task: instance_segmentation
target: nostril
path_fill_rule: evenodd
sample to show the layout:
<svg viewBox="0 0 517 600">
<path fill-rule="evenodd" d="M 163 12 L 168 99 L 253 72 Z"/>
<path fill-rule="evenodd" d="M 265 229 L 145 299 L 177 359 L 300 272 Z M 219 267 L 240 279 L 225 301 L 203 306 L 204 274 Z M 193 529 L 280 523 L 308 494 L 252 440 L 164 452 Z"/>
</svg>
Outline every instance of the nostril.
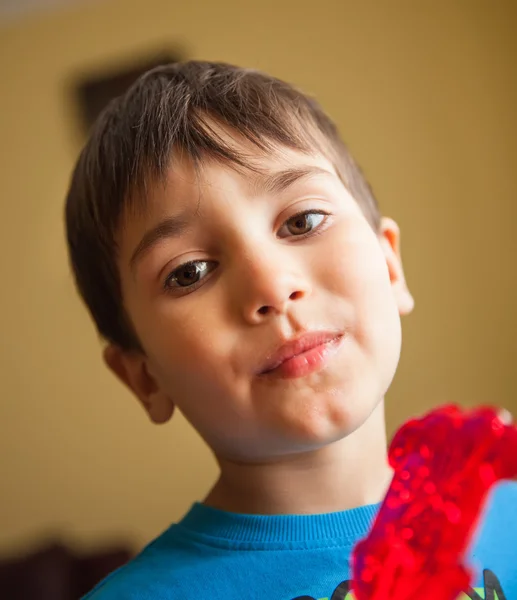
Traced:
<svg viewBox="0 0 517 600">
<path fill-rule="evenodd" d="M 289 300 L 296 300 L 300 299 L 303 295 L 304 294 L 300 291 L 296 291 L 292 293 L 291 294 L 289 298 L 291 299 Z"/>
<path fill-rule="evenodd" d="M 269 307 L 267 306 L 262 306 L 258 311 L 258 313 L 262 315 L 266 315 L 268 313 L 269 309 Z"/>
</svg>

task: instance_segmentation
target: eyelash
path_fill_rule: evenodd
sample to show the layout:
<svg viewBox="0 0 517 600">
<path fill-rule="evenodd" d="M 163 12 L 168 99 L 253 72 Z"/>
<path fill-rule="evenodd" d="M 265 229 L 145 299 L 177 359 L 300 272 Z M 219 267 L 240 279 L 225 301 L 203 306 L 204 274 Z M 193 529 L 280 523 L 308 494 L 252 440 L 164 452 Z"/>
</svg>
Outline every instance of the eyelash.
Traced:
<svg viewBox="0 0 517 600">
<path fill-rule="evenodd" d="M 163 285 L 164 291 L 169 294 L 185 296 L 193 292 L 205 283 L 206 276 L 189 286 L 182 286 L 174 287 L 170 285 L 173 280 L 181 270 L 191 266 L 195 266 L 200 263 L 212 264 L 216 261 L 202 260 L 193 260 L 182 264 L 174 269 L 166 278 Z M 288 223 L 300 217 L 307 215 L 321 215 L 325 217 L 322 222 L 309 232 L 304 234 L 291 236 L 297 241 L 305 239 L 322 233 L 325 224 L 330 213 L 318 209 L 301 211 L 293 215 L 283 223 L 281 228 L 285 227 Z M 209 268 L 210 273 L 215 267 Z"/>
</svg>

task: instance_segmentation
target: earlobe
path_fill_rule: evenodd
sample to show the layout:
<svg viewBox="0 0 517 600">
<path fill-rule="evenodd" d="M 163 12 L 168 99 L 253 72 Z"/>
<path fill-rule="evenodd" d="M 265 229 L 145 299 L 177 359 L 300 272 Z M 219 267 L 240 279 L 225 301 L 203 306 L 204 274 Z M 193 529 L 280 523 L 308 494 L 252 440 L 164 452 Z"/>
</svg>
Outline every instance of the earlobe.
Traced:
<svg viewBox="0 0 517 600">
<path fill-rule="evenodd" d="M 396 222 L 390 218 L 384 217 L 382 220 L 379 234 L 380 242 L 384 252 L 390 279 L 397 303 L 400 315 L 406 315 L 412 312 L 414 305 L 414 300 L 407 286 L 404 274 L 400 250 L 400 231 Z"/>
<path fill-rule="evenodd" d="M 149 371 L 146 357 L 138 352 L 128 352 L 113 344 L 108 344 L 103 352 L 104 361 L 107 366 L 116 376 L 139 400 L 153 422 L 159 424 L 167 422 L 172 416 L 174 411 L 174 404 L 171 399 L 160 387 L 156 379 Z"/>
</svg>

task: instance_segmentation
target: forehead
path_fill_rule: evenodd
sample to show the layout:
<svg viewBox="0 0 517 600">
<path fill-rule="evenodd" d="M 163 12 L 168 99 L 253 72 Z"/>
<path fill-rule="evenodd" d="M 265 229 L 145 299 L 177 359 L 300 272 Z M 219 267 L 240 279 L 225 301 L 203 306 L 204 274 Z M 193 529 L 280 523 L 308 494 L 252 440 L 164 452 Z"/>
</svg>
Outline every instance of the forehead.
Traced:
<svg viewBox="0 0 517 600">
<path fill-rule="evenodd" d="M 222 208 L 235 207 L 258 196 L 272 197 L 302 182 L 318 177 L 323 178 L 345 189 L 334 163 L 335 156 L 319 136 L 306 131 L 308 144 L 305 149 L 298 150 L 266 140 L 263 147 L 259 147 L 240 133 L 214 121 L 208 121 L 208 125 L 218 144 L 238 157 L 241 164 L 205 156 L 194 162 L 185 150 L 178 148 L 174 150 L 168 167 L 163 175 L 152 179 L 148 177 L 143 187 L 126 204 L 115 236 L 118 249 L 118 260 L 134 269 L 134 256 L 142 254 L 140 246 L 150 249 L 157 238 L 176 237 L 201 219 L 207 208 Z"/>
<path fill-rule="evenodd" d="M 260 139 L 260 143 L 254 142 L 237 129 L 232 128 L 206 114 L 202 125 L 218 149 L 226 149 L 234 156 L 238 157 L 239 164 L 229 159 L 213 158 L 207 152 L 194 163 L 186 149 L 179 147 L 173 148 L 171 159 L 167 169 L 154 179 L 150 177 L 146 178 L 144 188 L 140 187 L 124 206 L 121 222 L 152 220 L 154 215 L 166 207 L 170 209 L 171 202 L 177 205 L 180 201 L 192 203 L 193 199 L 199 200 L 200 194 L 221 186 L 227 180 L 239 181 L 248 191 L 252 191 L 254 184 L 260 184 L 263 179 L 280 170 L 307 165 L 319 166 L 337 174 L 335 166 L 336 156 L 331 146 L 319 131 L 308 125 L 299 132 L 305 140 L 297 150 L 267 138 Z M 301 125 L 295 123 L 295 128 Z"/>
<path fill-rule="evenodd" d="M 325 177 L 336 182 L 340 181 L 337 171 L 331 161 L 321 153 L 306 153 L 288 148 L 278 148 L 267 154 L 245 147 L 241 150 L 240 155 L 248 167 L 244 167 L 208 158 L 201 160 L 196 164 L 188 156 L 179 154 L 174 156 L 163 178 L 155 180 L 146 186 L 145 194 L 136 199 L 122 217 L 122 232 L 152 224 L 156 220 L 172 213 L 200 210 L 202 199 L 209 199 L 223 195 L 225 191 L 240 193 L 232 194 L 232 202 L 239 202 L 239 197 L 246 198 L 269 194 L 281 193 L 296 183 L 306 181 L 316 177 Z"/>
<path fill-rule="evenodd" d="M 327 185 L 342 185 L 332 163 L 321 154 L 309 154 L 289 149 L 280 149 L 270 154 L 246 155 L 246 163 L 250 167 L 245 169 L 213 160 L 206 160 L 196 165 L 187 157 L 175 157 L 163 179 L 148 187 L 146 196 L 136 209 L 126 213 L 117 236 L 119 267 L 129 266 L 132 272 L 139 261 L 161 240 L 173 237 L 179 238 L 187 233 L 206 213 L 206 209 L 236 207 L 239 202 L 250 203 L 260 196 L 265 197 L 279 195 L 314 178 L 324 179 Z"/>
</svg>

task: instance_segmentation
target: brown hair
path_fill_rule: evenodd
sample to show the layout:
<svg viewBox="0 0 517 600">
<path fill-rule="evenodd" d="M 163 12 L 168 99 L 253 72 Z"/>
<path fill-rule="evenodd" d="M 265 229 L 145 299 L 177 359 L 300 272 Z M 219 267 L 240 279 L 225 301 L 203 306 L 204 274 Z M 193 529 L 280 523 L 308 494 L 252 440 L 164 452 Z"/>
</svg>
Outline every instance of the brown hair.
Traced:
<svg viewBox="0 0 517 600">
<path fill-rule="evenodd" d="M 175 151 L 186 153 L 197 166 L 203 157 L 210 157 L 233 164 L 237 168 L 252 168 L 235 150 L 218 135 L 211 123 L 217 122 L 243 136 L 262 151 L 269 152 L 279 145 L 305 152 L 321 151 L 331 158 L 341 179 L 358 203 L 373 228 L 378 231 L 380 219 L 377 203 L 367 182 L 340 137 L 336 127 L 315 101 L 285 82 L 256 71 L 219 63 L 191 61 L 156 68 L 143 75 L 123 96 L 114 100 L 99 118 L 79 158 L 72 177 L 66 201 L 66 227 L 70 258 L 78 289 L 94 320 L 101 336 L 127 350 L 143 351 L 124 307 L 117 264 L 116 234 L 125 210 L 145 204 L 145 190 L 150 183 L 165 176 Z"/>
</svg>

